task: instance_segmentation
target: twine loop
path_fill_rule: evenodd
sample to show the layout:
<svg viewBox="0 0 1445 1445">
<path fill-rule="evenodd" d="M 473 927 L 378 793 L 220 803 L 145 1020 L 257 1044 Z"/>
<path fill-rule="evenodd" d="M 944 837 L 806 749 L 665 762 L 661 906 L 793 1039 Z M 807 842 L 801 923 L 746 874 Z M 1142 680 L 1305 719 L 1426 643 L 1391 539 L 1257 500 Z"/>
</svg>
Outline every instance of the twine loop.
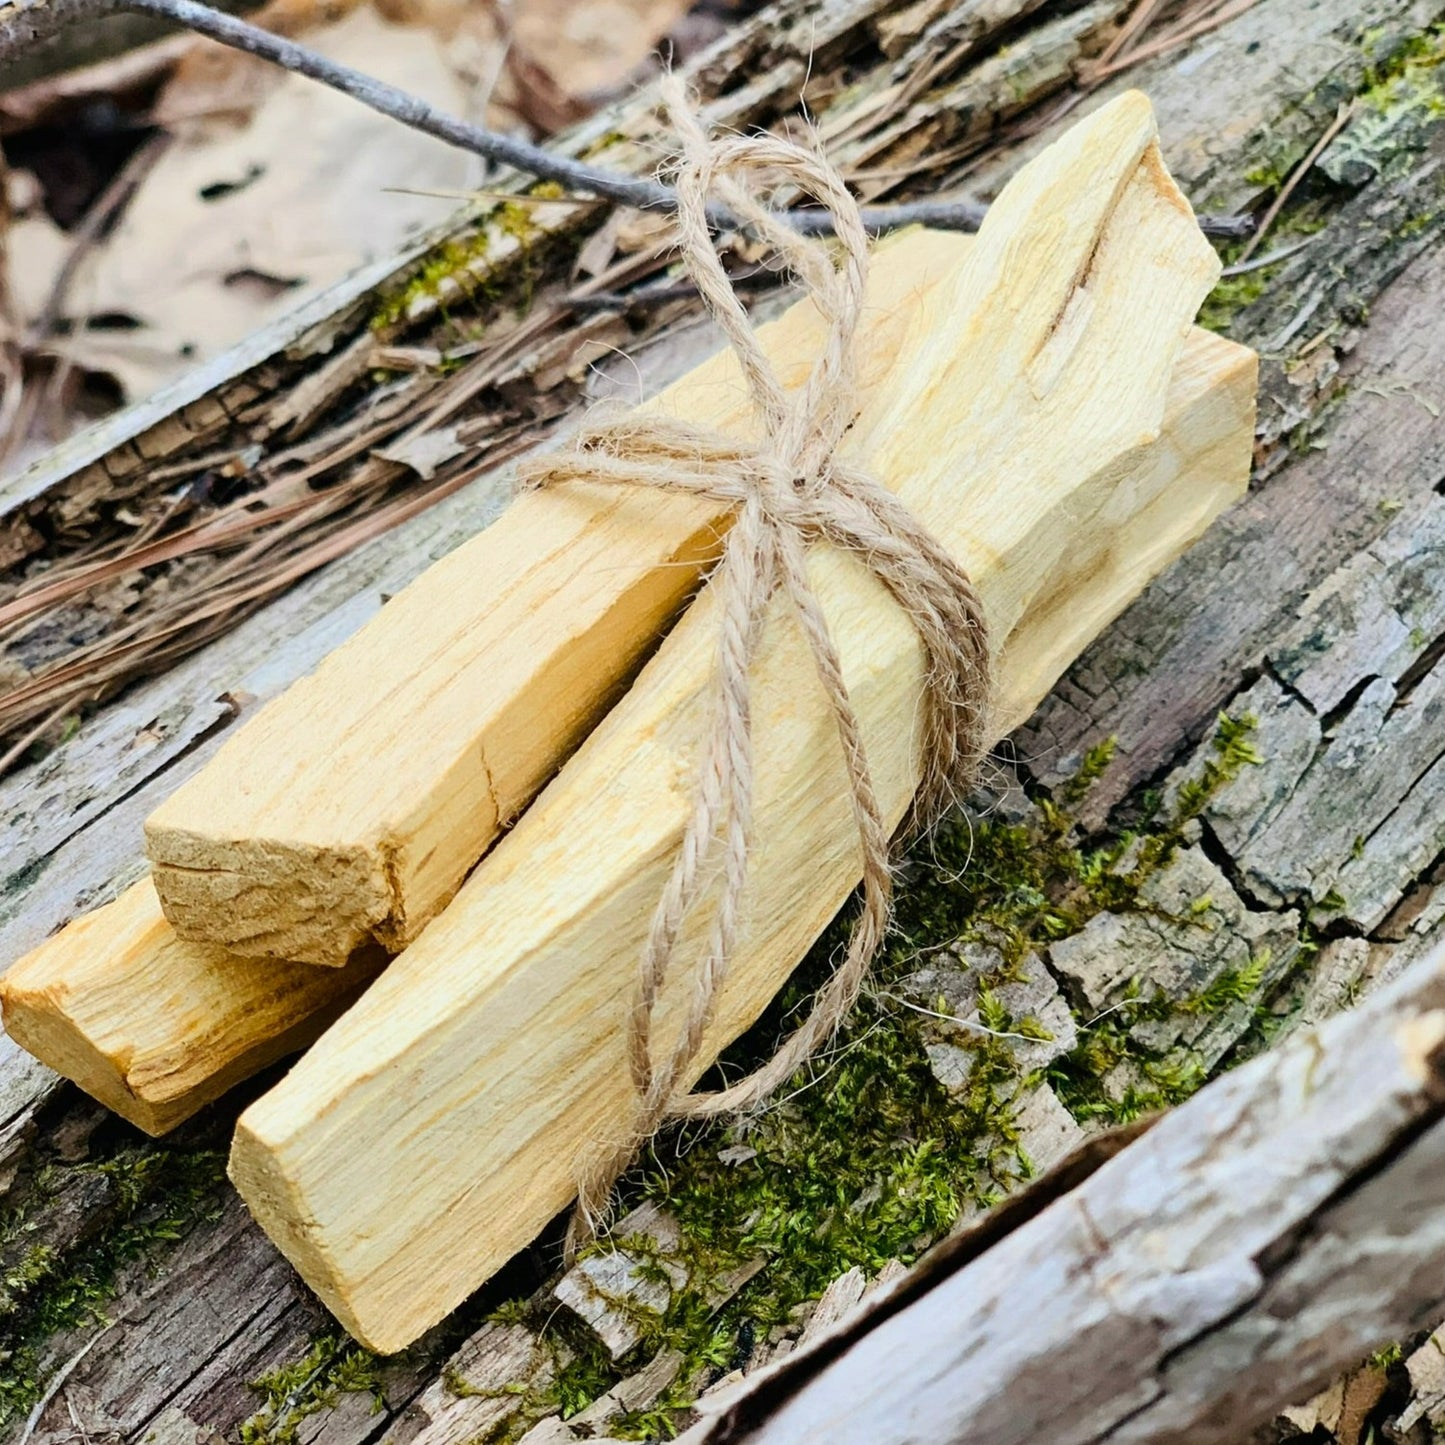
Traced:
<svg viewBox="0 0 1445 1445">
<path fill-rule="evenodd" d="M 581 1182 L 568 1247 L 590 1238 L 615 1182 L 645 1140 L 667 1119 L 721 1114 L 753 1106 L 777 1089 L 836 1031 L 855 1003 L 888 925 L 892 888 L 888 823 L 879 803 L 838 651 L 808 576 L 808 546 L 823 541 L 859 557 L 905 611 L 921 638 L 927 662 L 920 787 L 913 821 L 924 824 L 970 784 L 984 751 L 990 656 L 981 603 L 969 578 L 900 501 L 863 467 L 838 454 L 857 412 L 853 348 L 865 294 L 869 249 L 859 210 L 835 168 L 818 152 L 770 135 L 708 137 L 673 75 L 662 86 L 665 110 L 682 143 L 677 221 L 681 259 L 736 356 L 761 423 L 761 440 L 751 444 L 665 417 L 638 413 L 585 428 L 573 449 L 538 459 L 524 468 L 523 481 L 532 487 L 579 481 L 651 486 L 696 494 L 732 508 L 734 521 L 710 583 L 719 591 L 720 615 L 709 720 L 682 845 L 652 919 L 628 1021 L 628 1059 L 639 1105 L 630 1136 Z M 748 868 L 754 795 L 750 671 L 770 602 L 781 590 L 801 625 L 840 737 L 863 862 L 862 907 L 842 958 L 804 1020 L 759 1069 L 719 1092 L 688 1092 L 737 943 Z M 804 283 L 828 327 L 823 346 L 802 386 L 789 394 L 762 350 L 711 237 L 707 207 L 714 197 L 778 253 Z M 665 1058 L 655 1054 L 653 1020 L 687 918 L 713 885 L 718 898 L 694 972 L 682 1032 Z M 832 213 L 839 257 L 823 242 L 802 236 L 764 202 L 764 186 L 780 180 L 812 196 Z"/>
</svg>

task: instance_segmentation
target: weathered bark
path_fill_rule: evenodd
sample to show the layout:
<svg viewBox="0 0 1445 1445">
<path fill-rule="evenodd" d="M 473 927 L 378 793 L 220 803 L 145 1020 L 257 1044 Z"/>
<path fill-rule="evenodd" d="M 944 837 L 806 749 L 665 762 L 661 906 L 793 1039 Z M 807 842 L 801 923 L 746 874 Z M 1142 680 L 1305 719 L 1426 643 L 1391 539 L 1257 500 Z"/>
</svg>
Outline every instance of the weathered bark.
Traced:
<svg viewBox="0 0 1445 1445">
<path fill-rule="evenodd" d="M 1445 959 L 1443 948 L 1365 1004 L 1214 1082 L 1074 1188 L 1045 1179 L 1033 1218 L 1027 1193 L 1014 1206 L 1024 1221 L 998 1239 L 1010 1216 L 943 1245 L 871 1306 L 767 1372 L 684 1438 L 691 1445 L 804 1445 L 821 1440 L 896 1445 L 973 1438 L 1009 1445 L 1028 1442 L 1229 1445 L 1294 1397 L 1302 1397 L 1373 1348 L 1438 1318 L 1445 1299 Z"/>
<path fill-rule="evenodd" d="M 1077 668 L 1016 742 L 1033 781 L 1056 782 L 1088 744 L 1117 731 L 1123 744 L 1106 796 L 1122 798 L 1135 778 L 1163 787 L 1218 709 L 1239 710 L 1309 594 L 1383 534 L 1442 505 L 1432 489 L 1445 470 L 1445 436 L 1432 412 L 1445 398 L 1445 338 L 1429 322 L 1445 299 L 1437 117 L 1425 103 L 1375 178 L 1347 185 L 1314 177 L 1297 192 L 1324 227 L 1298 256 L 1264 273 L 1263 295 L 1241 307 L 1237 287 L 1221 291 L 1219 315 L 1241 339 L 1274 342 L 1308 309 L 1302 330 L 1280 342 L 1264 398 L 1260 484 L 1221 532 L 1171 571 Z M 423 567 L 497 515 L 507 480 L 498 472 L 301 584 L 193 656 L 99 711 L 64 748 L 0 788 L 8 879 L 0 900 L 0 951 L 8 960 L 136 875 L 142 817 L 255 706 L 310 666 Z M 65 1390 L 83 1423 L 115 1419 L 120 1439 L 185 1442 L 232 1429 L 263 1404 L 244 1382 L 305 1356 L 324 1324 L 321 1314 L 232 1201 L 216 1221 L 189 1224 L 186 1241 L 127 1268 L 106 1313 L 117 1321 L 74 1371 Z M 1198 204 L 1225 210 L 1266 195 L 1331 121 L 1340 100 L 1403 72 L 1399 41 L 1429 52 L 1438 3 L 1266 0 L 1201 41 L 1126 75 L 1155 99 L 1169 163 Z M 124 496 L 160 493 L 128 434 L 157 427 L 143 449 L 172 461 L 258 436 L 264 452 L 283 448 L 272 409 L 294 394 L 300 440 L 313 439 L 343 379 L 368 395 L 366 330 L 381 266 L 239 355 L 234 384 L 223 362 L 181 388 L 188 424 L 160 428 L 169 406 L 162 398 L 68 456 L 110 459 L 86 474 L 58 461 L 28 478 L 30 521 L 37 535 L 119 537 Z M 474 1361 L 448 1386 L 442 1372 L 463 1324 L 382 1373 L 387 1408 L 372 1416 L 370 1394 L 343 1393 L 302 1423 L 304 1439 L 343 1445 L 429 1433 L 459 1443 L 527 1419 L 529 1360 L 555 1372 L 554 1341 L 520 1325 L 483 1325 L 455 1361 Z M 782 7 L 728 38 L 704 67 L 710 93 L 739 72 L 757 77 L 728 102 L 742 122 L 791 107 L 816 42 L 808 96 L 842 131 L 858 91 L 883 69 L 874 41 L 919 71 L 918 7 Z M 1312 961 L 1303 956 L 1272 995 L 1263 980 L 1211 1028 L 1211 1050 L 1232 1061 L 1260 1013 L 1272 1031 L 1350 999 L 1397 970 L 1437 936 L 1438 872 L 1433 859 L 1395 885 L 1401 900 L 1371 933 L 1326 911 L 1315 918 L 1334 937 Z M 0 1178 L 14 1207 L 29 1199 L 34 1168 L 85 1155 L 89 1107 L 0 1041 Z M 1245 768 L 1206 814 L 1198 847 L 1240 898 L 1240 914 L 1211 882 L 1223 934 L 1251 913 L 1287 936 L 1289 912 L 1254 894 L 1221 836 L 1227 814 L 1255 819 L 1255 789 L 1298 765 L 1294 731 L 1266 736 L 1272 714 L 1260 706 L 1260 768 Z M 673 319 L 643 334 L 668 338 L 637 357 L 649 390 L 685 370 L 712 346 Z M 1033 17 L 1011 8 L 1006 38 L 989 27 L 939 85 L 952 86 L 1006 42 L 1016 52 L 1067 8 L 1047 4 Z M 1350 657 L 1343 707 L 1350 709 L 1375 665 L 1351 650 L 1351 609 L 1321 609 L 1317 653 Z M 84 1324 L 45 1340 L 37 1360 L 42 1383 L 99 1329 Z M 542 1285 L 554 1259 L 529 1256 L 479 1308 Z M 178 1147 L 224 1146 L 233 1110 L 216 1109 Z M 1440 631 L 1412 593 L 1400 615 L 1424 632 L 1423 670 L 1433 667 Z M 1013 145 L 966 182 L 987 195 L 1024 152 Z M 57 1397 L 37 1424 L 37 1443 L 74 1433 L 65 1400 Z M 1384 827 L 1364 841 L 1416 869 L 1403 812 L 1395 842 Z M 1273 821 L 1248 822 L 1252 855 L 1269 860 Z M 1176 1029 L 1179 1058 L 1190 1060 L 1197 1013 L 1184 1012 Z M 1085 1030 L 1098 1012 L 1068 987 L 1064 990 Z M 1290 206 L 1266 251 L 1292 242 Z M 1416 94 L 1438 94 L 1438 72 L 1420 69 Z M 938 1042 L 957 1048 L 968 1032 L 941 1022 Z M 980 118 L 1008 103 L 997 89 L 980 103 Z M 1125 997 L 1130 980 L 1114 980 L 1104 1009 Z M 959 1081 L 958 1057 L 938 1054 L 950 1080 Z M 439 335 L 422 316 L 406 339 Z M 144 1382 L 148 1360 L 165 1366 L 156 1386 Z M 629 399 L 638 385 L 630 367 L 618 372 Z M 1066 64 L 1038 92 L 1068 85 Z M 1108 1087 L 1126 1101 L 1131 1084 L 1122 1075 Z M 1013 796 L 1005 816 L 1034 816 Z M 613 117 L 585 134 L 601 141 Z"/>
</svg>

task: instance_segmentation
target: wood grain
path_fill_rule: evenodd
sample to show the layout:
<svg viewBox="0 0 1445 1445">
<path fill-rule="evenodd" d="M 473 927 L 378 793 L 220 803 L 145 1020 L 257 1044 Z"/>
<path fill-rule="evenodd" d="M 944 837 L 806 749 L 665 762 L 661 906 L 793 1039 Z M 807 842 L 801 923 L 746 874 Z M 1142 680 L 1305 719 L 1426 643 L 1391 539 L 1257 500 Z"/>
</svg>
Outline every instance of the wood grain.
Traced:
<svg viewBox="0 0 1445 1445">
<path fill-rule="evenodd" d="M 81 918 L 9 969 L 0 988 L 6 1032 L 18 1043 L 150 1135 L 165 1133 L 237 1082 L 310 1043 L 352 1002 L 386 961 L 375 947 L 339 971 L 237 958 L 220 949 L 180 941 L 162 915 L 151 881 L 143 878 L 113 902 Z"/>
<path fill-rule="evenodd" d="M 231 1174 L 258 1219 L 351 1332 L 382 1351 L 403 1347 L 467 1295 L 569 1200 L 579 1171 L 627 1131 L 632 1106 L 622 1028 L 643 935 L 684 826 L 709 683 L 716 613 L 706 589 L 627 694 L 433 925 L 278 1087 L 241 1116 Z M 1022 719 L 1062 663 L 1245 485 L 1252 425 L 1253 357 L 1219 341 L 1220 392 L 1203 383 L 1207 406 L 1236 408 L 1210 472 L 1165 499 L 1177 465 L 1134 466 L 1165 429 L 1166 396 L 1190 321 L 1218 266 L 1159 161 L 1148 102 L 1129 94 L 1084 122 L 1019 175 L 996 204 L 970 255 L 864 404 L 854 443 L 972 574 L 1002 651 L 998 733 Z M 734 960 L 701 1065 L 755 1018 L 855 885 L 861 868 L 833 725 L 795 622 L 779 603 L 770 617 L 754 680 L 757 800 L 743 948 Z M 899 820 L 915 789 L 922 655 L 911 626 L 859 560 L 819 547 L 810 556 L 811 579 L 831 621 L 886 813 Z M 1142 560 L 1123 550 L 1130 517 L 1147 517 L 1151 534 L 1178 529 Z M 1187 454 L 1200 419 L 1186 407 L 1161 454 Z M 661 1047 L 677 1024 L 684 984 L 675 979 L 661 1001 Z M 701 925 L 685 930 L 684 959 L 698 945 Z"/>
<path fill-rule="evenodd" d="M 399 952 L 452 897 L 467 872 L 611 705 L 696 586 L 728 526 L 727 510 L 683 496 L 570 486 L 521 495 L 497 523 L 429 569 L 361 630 L 244 727 L 146 822 L 147 847 L 163 908 L 181 936 L 243 953 L 338 965 L 371 938 Z M 917 231 L 886 247 L 872 277 L 859 349 L 861 382 L 866 389 L 889 370 L 925 290 L 957 268 L 968 238 Z M 749 435 L 754 424 L 735 360 L 724 352 L 675 383 L 650 405 L 733 434 Z M 821 321 L 805 301 L 761 332 L 787 379 L 799 382 L 816 353 Z"/>
</svg>

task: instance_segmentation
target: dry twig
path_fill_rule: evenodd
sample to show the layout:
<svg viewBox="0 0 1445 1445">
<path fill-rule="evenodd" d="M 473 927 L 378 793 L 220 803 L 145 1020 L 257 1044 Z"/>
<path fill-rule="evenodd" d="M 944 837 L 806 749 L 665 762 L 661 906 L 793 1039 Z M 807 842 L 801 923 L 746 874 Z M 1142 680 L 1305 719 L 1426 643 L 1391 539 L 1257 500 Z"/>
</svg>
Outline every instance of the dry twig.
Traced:
<svg viewBox="0 0 1445 1445">
<path fill-rule="evenodd" d="M 1241 266 L 1247 263 L 1275 221 L 1295 189 L 1313 167 L 1326 148 L 1348 123 L 1354 113 L 1355 103 L 1351 101 L 1341 104 L 1334 119 L 1301 162 L 1289 176 L 1268 208 L 1251 238 L 1234 264 Z"/>
<path fill-rule="evenodd" d="M 324 84 L 401 123 L 492 162 L 559 183 L 569 191 L 645 211 L 673 212 L 678 204 L 675 190 L 652 177 L 629 176 L 582 162 L 524 140 L 448 115 L 425 101 L 294 42 L 194 0 L 49 0 L 49 5 L 35 5 L 20 13 L 64 12 L 56 28 L 115 8 L 129 9 L 175 22 L 228 46 L 259 57 Z M 863 208 L 864 224 L 870 232 L 880 233 L 916 224 L 944 230 L 976 231 L 987 207 L 970 200 L 946 200 Z M 830 216 L 820 208 L 799 208 L 788 213 L 791 224 L 805 234 L 829 233 L 832 227 Z M 1219 237 L 1248 234 L 1249 218 L 1199 218 L 1205 232 Z M 12 34 L 18 22 L 0 23 L 0 61 L 17 51 Z M 739 229 L 739 223 L 719 206 L 709 212 L 719 228 Z"/>
</svg>

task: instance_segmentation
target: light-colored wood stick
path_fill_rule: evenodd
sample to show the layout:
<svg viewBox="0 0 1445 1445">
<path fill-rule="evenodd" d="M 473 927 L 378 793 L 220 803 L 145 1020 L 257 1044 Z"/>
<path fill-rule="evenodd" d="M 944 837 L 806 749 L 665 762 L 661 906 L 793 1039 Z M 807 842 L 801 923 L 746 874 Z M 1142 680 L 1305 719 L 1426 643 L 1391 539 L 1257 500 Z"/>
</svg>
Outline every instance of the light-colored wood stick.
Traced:
<svg viewBox="0 0 1445 1445">
<path fill-rule="evenodd" d="M 376 970 L 360 962 L 340 972 L 250 959 L 179 939 L 162 916 L 153 885 L 136 884 L 123 899 L 70 925 L 26 957 L 0 984 L 7 1030 L 19 1043 L 145 1130 L 156 1134 L 174 1127 L 242 1078 L 315 1039 Z M 1122 573 L 1084 593 L 1060 577 L 1057 606 L 1069 611 L 1089 598 L 1123 597 L 1178 550 L 1219 503 L 1216 493 L 1197 479 L 1233 475 L 1239 407 L 1229 371 L 1233 354 L 1207 333 L 1193 332 L 1175 373 L 1163 435 L 1134 461 L 1140 494 L 1158 495 L 1151 507 L 1121 518 L 1112 562 Z M 961 263 L 973 238 L 923 230 L 886 243 L 870 279 L 869 308 L 858 341 L 866 376 L 877 382 L 892 364 L 911 315 Z M 1018 670 L 1030 658 L 1032 675 L 1011 671 L 1025 694 L 1039 697 L 1067 663 L 1075 633 L 1056 625 L 1045 600 L 1032 606 L 1025 624 L 1038 635 L 1016 642 L 1010 663 Z M 771 359 L 797 380 L 816 347 L 818 321 L 811 304 L 804 302 L 762 331 Z M 736 413 L 735 383 L 691 386 L 698 403 Z M 620 677 L 630 669 L 623 639 L 609 664 Z M 592 502 L 609 510 L 616 498 L 594 491 Z M 715 378 L 720 363 L 709 362 L 704 374 Z"/>
<path fill-rule="evenodd" d="M 374 947 L 341 970 L 247 958 L 176 937 L 148 879 L 136 884 L 119 900 L 74 922 L 26 956 L 0 982 L 5 1028 L 22 1046 L 144 1130 L 157 1135 L 173 1128 L 243 1078 L 315 1040 L 382 965 L 382 951 Z M 1006 677 L 1018 695 L 1010 710 L 1021 717 L 1069 663 L 1079 635 L 1080 608 L 1092 604 L 1105 610 L 1083 622 L 1085 632 L 1102 628 L 1110 610 L 1185 547 L 1232 494 L 1238 468 L 1239 430 L 1249 397 L 1237 350 L 1196 329 L 1190 336 L 1173 378 L 1161 438 L 1139 454 L 1121 498 L 1135 488 L 1155 501 L 1116 522 L 1113 549 L 1090 560 L 1096 576 L 1088 589 L 1064 575 L 1055 580 L 1054 599 L 1035 602 L 1014 637 Z M 956 264 L 970 238 L 932 233 L 900 251 L 915 266 Z M 1072 627 L 1055 614 L 1075 613 Z"/>
<path fill-rule="evenodd" d="M 1019 1209 L 1015 1228 L 984 1250 L 965 1234 L 943 1245 L 858 1313 L 716 1401 L 716 1416 L 682 1436 L 683 1445 L 904 1445 L 908 1442 L 974 1440 L 996 1445 L 1234 1445 L 1285 1405 L 1308 1397 L 1369 1353 L 1439 1319 L 1445 1296 L 1445 952 L 1437 948 L 1386 991 L 1213 1082 L 1071 1190 L 1044 1183 L 1057 1202 Z"/>
<path fill-rule="evenodd" d="M 375 946 L 340 970 L 236 958 L 219 949 L 178 940 L 163 916 L 149 878 L 136 882 L 115 901 L 80 918 L 14 965 L 0 987 L 6 1033 L 23 1047 L 128 1120 L 154 1136 L 168 1131 L 239 1081 L 311 1042 L 357 997 L 386 960 Z"/>
<path fill-rule="evenodd" d="M 427 570 L 315 670 L 262 711 L 147 820 L 147 846 L 163 908 L 182 936 L 244 953 L 337 965 L 373 936 L 394 953 L 406 946 L 453 895 L 466 873 L 605 713 L 694 589 L 731 521 L 726 509 L 694 497 L 578 486 L 521 494 L 497 522 Z M 888 371 L 925 291 L 955 267 L 971 239 L 920 230 L 884 246 L 871 278 L 857 353 L 864 388 Z M 649 405 L 738 436 L 755 434 L 750 404 L 734 358 L 724 351 L 668 388 Z M 760 331 L 785 380 L 800 383 L 821 342 L 821 322 L 811 302 L 803 302 Z"/>
<path fill-rule="evenodd" d="M 641 945 L 686 822 L 709 693 L 717 616 L 710 588 L 693 605 L 627 694 L 422 936 L 277 1087 L 241 1116 L 230 1171 L 255 1216 L 349 1331 L 381 1351 L 402 1348 L 469 1294 L 573 1197 L 576 1179 L 628 1135 L 635 1108 L 623 1041 Z M 1219 267 L 1159 160 L 1148 102 L 1132 94 L 1095 113 L 1026 168 L 1001 195 L 966 260 L 919 315 L 892 371 L 867 394 L 854 438 L 865 456 L 971 573 L 1002 651 L 998 732 L 1019 721 L 1064 661 L 1246 483 L 1252 432 L 1253 356 L 1222 341 L 1172 417 L 1165 406 L 1190 320 Z M 796 622 L 780 601 L 768 621 L 754 676 L 755 840 L 741 939 L 698 1068 L 754 1020 L 856 884 L 862 866 L 835 729 Z M 810 555 L 811 580 L 830 620 L 885 812 L 899 820 L 917 786 L 922 655 L 911 625 L 859 559 L 819 546 Z M 683 962 L 663 995 L 654 1037 L 664 1057 L 679 1024 L 705 916 L 684 932 Z M 1160 513 L 1171 480 L 1201 426 L 1213 464 L 1183 496 L 1184 521 Z M 1173 539 L 1133 556 L 1140 520 Z"/>
</svg>

